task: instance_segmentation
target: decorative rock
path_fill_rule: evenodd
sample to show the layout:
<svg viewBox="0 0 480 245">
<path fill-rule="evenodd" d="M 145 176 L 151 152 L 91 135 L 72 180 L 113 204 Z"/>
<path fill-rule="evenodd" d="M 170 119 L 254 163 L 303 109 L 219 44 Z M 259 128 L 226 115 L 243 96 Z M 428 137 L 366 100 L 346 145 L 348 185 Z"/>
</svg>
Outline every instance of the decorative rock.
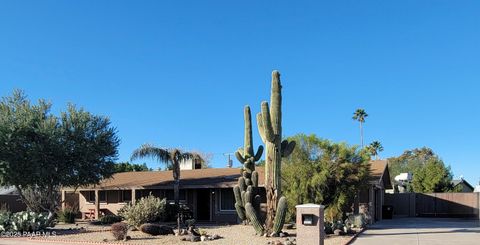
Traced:
<svg viewBox="0 0 480 245">
<path fill-rule="evenodd" d="M 200 236 L 198 236 L 190 235 L 190 241 L 192 242 L 196 242 L 200 241 Z"/>
<path fill-rule="evenodd" d="M 215 235 L 212 235 L 212 238 L 215 240 L 222 238 L 217 234 L 213 234 Z"/>
<path fill-rule="evenodd" d="M 334 230 L 334 235 L 338 236 L 346 234 L 345 233 L 345 232 L 339 229 L 335 229 L 337 230 Z"/>
<path fill-rule="evenodd" d="M 206 241 L 207 239 L 207 237 L 203 235 L 200 237 L 201 242 L 202 241 Z"/>
<path fill-rule="evenodd" d="M 278 236 L 282 238 L 287 236 L 284 234 L 286 233 L 281 232 L 281 234 L 280 232 Z"/>
</svg>

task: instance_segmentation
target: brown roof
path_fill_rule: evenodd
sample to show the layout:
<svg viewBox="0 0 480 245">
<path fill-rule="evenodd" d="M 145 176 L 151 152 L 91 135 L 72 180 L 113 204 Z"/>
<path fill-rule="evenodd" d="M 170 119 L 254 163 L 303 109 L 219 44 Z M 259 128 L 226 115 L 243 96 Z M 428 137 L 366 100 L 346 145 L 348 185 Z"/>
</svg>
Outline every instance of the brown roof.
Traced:
<svg viewBox="0 0 480 245">
<path fill-rule="evenodd" d="M 370 162 L 370 172 L 372 180 L 374 183 L 379 184 L 381 180 L 382 181 L 383 181 L 384 186 L 387 190 L 392 188 L 391 184 L 390 179 L 388 168 L 387 160 L 373 160 L 371 161 Z"/>
<path fill-rule="evenodd" d="M 172 171 L 141 171 L 137 172 L 127 172 L 114 174 L 111 178 L 102 181 L 99 185 L 83 187 L 77 190 L 97 189 L 129 189 L 133 188 L 142 189 L 171 189 L 174 183 Z M 206 168 L 208 169 L 185 170 L 181 170 L 180 179 L 180 188 L 186 189 L 199 188 L 226 188 L 233 187 L 237 182 L 239 176 L 240 178 L 240 168 Z M 256 169 L 259 173 L 259 185 L 263 185 L 263 168 L 258 168 Z"/>
<path fill-rule="evenodd" d="M 127 172 L 114 174 L 111 178 L 104 180 L 98 185 L 79 188 L 77 190 L 106 189 L 129 189 L 133 188 L 140 189 L 171 189 L 173 186 L 173 178 L 172 171 L 142 171 L 138 172 Z M 180 176 L 180 188 L 186 189 L 203 188 L 229 188 L 234 186 L 240 176 L 240 168 L 206 168 L 208 169 L 182 170 Z M 386 160 L 376 160 L 370 162 L 371 175 L 373 184 L 379 184 L 382 180 L 386 189 L 391 188 L 390 179 Z M 264 169 L 260 167 L 255 168 L 259 173 L 259 185 L 264 186 Z"/>
</svg>

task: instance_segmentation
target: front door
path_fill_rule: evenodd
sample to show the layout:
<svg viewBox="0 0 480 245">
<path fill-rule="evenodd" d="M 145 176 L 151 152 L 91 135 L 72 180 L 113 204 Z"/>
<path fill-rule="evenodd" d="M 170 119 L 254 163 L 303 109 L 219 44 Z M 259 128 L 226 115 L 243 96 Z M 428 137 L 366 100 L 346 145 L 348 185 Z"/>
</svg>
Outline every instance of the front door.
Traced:
<svg viewBox="0 0 480 245">
<path fill-rule="evenodd" d="M 197 208 L 196 206 L 197 220 L 200 221 L 210 221 L 210 212 L 211 208 L 210 201 L 211 203 L 210 193 L 210 189 L 197 189 L 196 194 L 197 192 Z"/>
</svg>

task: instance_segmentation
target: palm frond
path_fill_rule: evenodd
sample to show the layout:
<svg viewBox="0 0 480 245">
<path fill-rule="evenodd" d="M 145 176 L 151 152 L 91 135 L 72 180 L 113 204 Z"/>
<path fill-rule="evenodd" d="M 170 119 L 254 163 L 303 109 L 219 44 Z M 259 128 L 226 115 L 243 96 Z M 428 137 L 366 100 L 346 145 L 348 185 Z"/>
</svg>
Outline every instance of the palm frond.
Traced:
<svg viewBox="0 0 480 245">
<path fill-rule="evenodd" d="M 160 148 L 150 144 L 144 144 L 139 148 L 137 149 L 132 153 L 131 160 L 132 161 L 137 159 L 149 157 L 158 161 L 163 162 L 168 164 L 171 160 L 171 156 L 169 150 L 167 149 Z"/>
</svg>

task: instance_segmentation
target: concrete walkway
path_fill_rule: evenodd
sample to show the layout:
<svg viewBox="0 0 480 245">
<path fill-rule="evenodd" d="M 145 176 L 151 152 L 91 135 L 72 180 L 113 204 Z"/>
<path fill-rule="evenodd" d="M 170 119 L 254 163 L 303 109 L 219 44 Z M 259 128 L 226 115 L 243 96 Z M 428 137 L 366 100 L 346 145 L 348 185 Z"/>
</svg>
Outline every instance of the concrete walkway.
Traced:
<svg viewBox="0 0 480 245">
<path fill-rule="evenodd" d="M 372 225 L 353 242 L 354 245 L 362 245 L 366 244 L 371 245 L 394 245 L 399 244 L 406 245 L 431 245 L 446 244 L 463 245 L 480 244 L 480 225 L 478 220 L 453 219 L 439 218 L 396 218 L 391 220 L 384 220 Z"/>
</svg>

